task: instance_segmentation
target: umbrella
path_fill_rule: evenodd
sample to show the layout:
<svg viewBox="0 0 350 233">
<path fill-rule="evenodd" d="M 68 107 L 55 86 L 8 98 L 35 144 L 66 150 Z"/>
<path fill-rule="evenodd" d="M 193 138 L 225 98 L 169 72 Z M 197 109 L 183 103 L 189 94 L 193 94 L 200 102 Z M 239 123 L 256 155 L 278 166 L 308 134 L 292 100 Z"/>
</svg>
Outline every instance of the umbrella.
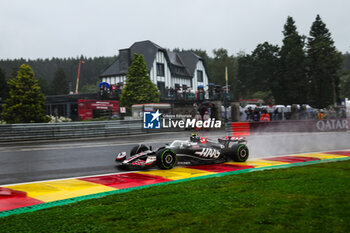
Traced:
<svg viewBox="0 0 350 233">
<path fill-rule="evenodd" d="M 99 84 L 99 88 L 101 88 L 101 86 L 104 86 L 102 87 L 107 86 L 108 89 L 110 85 L 108 85 L 110 84 L 106 82 L 102 82 Z"/>
<path fill-rule="evenodd" d="M 198 88 L 204 88 L 204 86 L 203 85 L 199 85 Z"/>
<path fill-rule="evenodd" d="M 209 83 L 208 86 L 215 86 L 215 84 L 213 83 Z"/>
</svg>

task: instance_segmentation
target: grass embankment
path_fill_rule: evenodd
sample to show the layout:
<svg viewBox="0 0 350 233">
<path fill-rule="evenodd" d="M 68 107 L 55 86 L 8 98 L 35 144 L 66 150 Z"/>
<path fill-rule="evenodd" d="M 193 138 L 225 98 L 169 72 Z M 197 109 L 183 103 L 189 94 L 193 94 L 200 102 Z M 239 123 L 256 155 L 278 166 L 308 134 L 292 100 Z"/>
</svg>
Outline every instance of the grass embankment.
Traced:
<svg viewBox="0 0 350 233">
<path fill-rule="evenodd" d="M 35 212 L 0 218 L 0 232 L 350 232 L 350 161 L 342 162 L 257 172 L 200 180 L 149 188 L 111 196 L 104 198 L 85 201 L 65 206 L 52 208 Z"/>
</svg>

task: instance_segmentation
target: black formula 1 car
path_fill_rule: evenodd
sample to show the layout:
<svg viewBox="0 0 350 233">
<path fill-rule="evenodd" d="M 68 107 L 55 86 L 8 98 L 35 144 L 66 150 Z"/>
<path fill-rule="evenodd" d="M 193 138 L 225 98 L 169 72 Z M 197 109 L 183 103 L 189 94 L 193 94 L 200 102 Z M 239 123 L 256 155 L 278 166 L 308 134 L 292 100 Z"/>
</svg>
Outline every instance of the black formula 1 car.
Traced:
<svg viewBox="0 0 350 233">
<path fill-rule="evenodd" d="M 249 151 L 247 145 L 246 147 L 247 141 L 244 137 L 236 137 L 228 136 L 218 139 L 218 142 L 212 141 L 204 137 L 200 137 L 195 134 L 191 134 L 190 140 L 175 140 L 169 145 L 152 150 L 153 149 L 142 144 L 140 144 L 132 148 L 129 154 L 125 152 L 120 152 L 117 156 L 115 160 L 118 166 L 122 168 L 137 169 L 145 169 L 158 167 L 162 169 L 170 169 L 177 165 L 198 165 L 222 163 L 230 161 L 243 162 L 247 160 L 249 155 Z"/>
</svg>

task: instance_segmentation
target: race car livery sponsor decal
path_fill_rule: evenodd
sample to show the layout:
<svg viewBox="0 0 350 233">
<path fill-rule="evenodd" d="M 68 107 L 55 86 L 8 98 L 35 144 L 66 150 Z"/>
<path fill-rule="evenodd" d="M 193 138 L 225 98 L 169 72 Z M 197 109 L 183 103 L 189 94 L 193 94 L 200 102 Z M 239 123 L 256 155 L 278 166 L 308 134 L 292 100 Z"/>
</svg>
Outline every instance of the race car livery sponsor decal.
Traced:
<svg viewBox="0 0 350 233">
<path fill-rule="evenodd" d="M 218 150 L 210 148 L 203 148 L 202 151 L 198 152 L 196 152 L 194 153 L 200 156 L 203 157 L 218 158 L 220 156 L 220 152 Z"/>
</svg>

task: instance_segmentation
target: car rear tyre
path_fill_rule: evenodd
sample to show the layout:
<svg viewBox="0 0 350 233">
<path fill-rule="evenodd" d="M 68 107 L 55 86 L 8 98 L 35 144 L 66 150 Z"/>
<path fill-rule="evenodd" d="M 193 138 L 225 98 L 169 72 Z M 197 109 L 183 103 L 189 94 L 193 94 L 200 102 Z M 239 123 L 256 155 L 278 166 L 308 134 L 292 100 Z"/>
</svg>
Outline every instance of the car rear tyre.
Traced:
<svg viewBox="0 0 350 233">
<path fill-rule="evenodd" d="M 235 144 L 235 145 L 231 147 L 232 151 L 232 157 L 234 161 L 239 162 L 244 162 L 248 159 L 249 155 L 249 151 L 247 146 L 243 144 Z"/>
<path fill-rule="evenodd" d="M 156 152 L 157 165 L 162 169 L 169 169 L 173 168 L 176 164 L 177 163 L 177 159 L 176 154 L 171 150 L 166 148 Z"/>
<path fill-rule="evenodd" d="M 131 149 L 130 156 L 132 156 L 141 152 L 149 150 L 148 149 L 148 148 L 147 146 L 143 144 L 138 144 L 140 145 L 135 146 Z"/>
</svg>

